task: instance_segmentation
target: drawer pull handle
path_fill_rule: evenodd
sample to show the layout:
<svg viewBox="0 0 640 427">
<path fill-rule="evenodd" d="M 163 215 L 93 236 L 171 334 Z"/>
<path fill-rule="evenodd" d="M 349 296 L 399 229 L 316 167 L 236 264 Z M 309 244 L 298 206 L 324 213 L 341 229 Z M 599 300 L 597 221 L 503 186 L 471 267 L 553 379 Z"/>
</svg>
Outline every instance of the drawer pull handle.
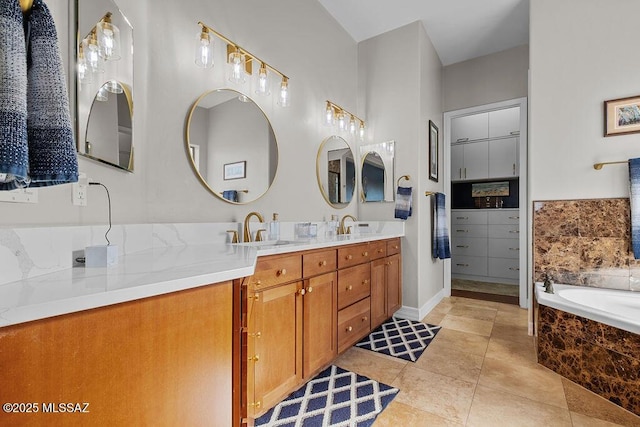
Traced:
<svg viewBox="0 0 640 427">
<path fill-rule="evenodd" d="M 346 291 L 351 291 L 353 288 L 352 284 L 351 286 L 350 284 L 347 288 L 346 286 Z"/>
<path fill-rule="evenodd" d="M 302 289 L 301 289 L 297 292 L 301 295 L 305 295 L 306 291 L 304 288 Z"/>
<path fill-rule="evenodd" d="M 468 136 L 467 138 L 459 138 L 455 141 L 458 142 L 464 142 L 469 141 L 469 140 Z"/>
<path fill-rule="evenodd" d="M 510 135 L 519 135 L 520 133 L 520 131 L 512 131 L 511 130 Z"/>
<path fill-rule="evenodd" d="M 470 218 L 468 217 L 456 217 L 456 219 L 464 220 L 468 220 Z"/>
<path fill-rule="evenodd" d="M 514 251 L 518 251 L 521 249 L 517 248 L 509 248 L 509 250 Z"/>
<path fill-rule="evenodd" d="M 276 275 L 278 276 L 282 276 L 286 275 L 287 271 L 287 270 L 283 268 L 283 269 L 277 271 Z"/>
<path fill-rule="evenodd" d="M 467 245 L 458 245 L 455 247 L 462 248 L 469 248 L 469 246 Z"/>
<path fill-rule="evenodd" d="M 253 356 L 248 359 L 250 361 L 258 362 L 259 360 L 259 354 L 258 356 L 257 354 Z"/>
<path fill-rule="evenodd" d="M 514 271 L 519 271 L 519 268 L 511 267 L 508 269 Z"/>
<path fill-rule="evenodd" d="M 466 233 L 470 232 L 468 230 L 458 229 L 457 228 L 456 232 L 462 233 Z"/>
<path fill-rule="evenodd" d="M 520 217 L 518 216 L 509 216 L 508 219 L 518 220 Z"/>
<path fill-rule="evenodd" d="M 362 256 L 367 257 L 368 256 L 368 252 L 366 251 L 362 253 Z"/>
<path fill-rule="evenodd" d="M 346 260 L 350 260 L 354 257 L 353 256 L 349 254 L 348 256 L 347 254 L 346 258 L 345 256 Z"/>
<path fill-rule="evenodd" d="M 354 329 L 353 328 L 352 326 L 348 326 L 346 329 L 346 332 L 350 332 Z"/>
<path fill-rule="evenodd" d="M 312 288 L 311 286 L 307 288 L 307 293 L 311 293 L 313 290 L 313 286 Z"/>
<path fill-rule="evenodd" d="M 517 233 L 515 234 L 519 233 L 519 230 L 509 230 L 509 233 Z"/>
<path fill-rule="evenodd" d="M 367 316 L 363 316 L 365 317 L 362 317 L 362 320 L 363 322 L 368 321 L 368 317 Z"/>
<path fill-rule="evenodd" d="M 460 263 L 456 264 L 457 266 L 464 267 L 468 267 L 469 265 L 470 264 L 465 264 Z"/>
<path fill-rule="evenodd" d="M 319 262 L 319 266 L 322 267 L 326 266 L 327 265 L 327 261 L 326 260 L 322 260 L 324 261 Z"/>
</svg>

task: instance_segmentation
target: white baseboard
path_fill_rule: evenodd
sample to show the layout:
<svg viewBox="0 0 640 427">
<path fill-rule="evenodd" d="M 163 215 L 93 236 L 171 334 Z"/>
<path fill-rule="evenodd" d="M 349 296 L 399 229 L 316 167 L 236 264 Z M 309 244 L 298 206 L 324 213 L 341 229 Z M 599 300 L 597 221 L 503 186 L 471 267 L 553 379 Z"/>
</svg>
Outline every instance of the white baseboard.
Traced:
<svg viewBox="0 0 640 427">
<path fill-rule="evenodd" d="M 422 306 L 423 307 L 417 308 L 403 306 L 393 315 L 397 317 L 410 320 L 420 321 L 440 302 L 441 302 L 445 295 L 444 289 L 442 289 Z"/>
</svg>

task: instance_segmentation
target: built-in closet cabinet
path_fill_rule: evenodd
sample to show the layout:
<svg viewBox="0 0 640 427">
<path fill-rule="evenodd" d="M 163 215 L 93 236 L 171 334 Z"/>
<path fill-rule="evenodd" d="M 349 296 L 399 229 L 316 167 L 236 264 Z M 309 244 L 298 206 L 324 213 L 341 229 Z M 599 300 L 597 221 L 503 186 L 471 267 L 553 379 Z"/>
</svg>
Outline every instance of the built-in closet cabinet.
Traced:
<svg viewBox="0 0 640 427">
<path fill-rule="evenodd" d="M 488 179 L 501 178 L 506 178 L 517 177 L 519 172 L 518 163 L 518 138 L 509 138 L 493 139 L 488 142 Z"/>
<path fill-rule="evenodd" d="M 401 306 L 402 297 L 401 276 L 401 269 L 400 246 L 399 239 L 392 239 L 386 243 L 386 256 L 376 259 L 371 262 L 371 329 L 375 328 L 393 315 Z"/>
<path fill-rule="evenodd" d="M 496 138 L 514 136 L 519 135 L 520 131 L 520 107 L 512 107 L 508 108 L 490 111 L 488 114 L 488 120 L 489 138 Z M 477 115 L 482 115 L 487 113 L 481 113 Z"/>
<path fill-rule="evenodd" d="M 465 143 L 452 145 L 451 150 L 451 168 L 452 180 L 456 181 L 463 180 L 476 180 L 487 179 L 489 176 L 489 156 L 488 141 L 478 141 L 480 142 Z"/>
<path fill-rule="evenodd" d="M 489 138 L 488 113 L 480 113 L 451 119 L 451 141 L 459 143 L 485 139 Z"/>
</svg>

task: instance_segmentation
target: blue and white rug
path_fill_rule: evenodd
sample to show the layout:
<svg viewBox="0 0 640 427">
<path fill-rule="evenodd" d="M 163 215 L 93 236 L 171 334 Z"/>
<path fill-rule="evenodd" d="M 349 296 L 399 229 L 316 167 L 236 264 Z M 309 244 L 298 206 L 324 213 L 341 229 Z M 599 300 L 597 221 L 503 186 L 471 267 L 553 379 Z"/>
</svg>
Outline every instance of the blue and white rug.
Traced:
<svg viewBox="0 0 640 427">
<path fill-rule="evenodd" d="M 336 366 L 331 365 L 264 415 L 255 420 L 255 426 L 286 427 L 367 427 L 372 425 L 376 418 L 394 398 L 399 390 Z"/>
<path fill-rule="evenodd" d="M 366 337 L 355 345 L 362 348 L 415 362 L 420 356 L 442 327 L 419 322 L 392 317 L 373 331 Z"/>
</svg>

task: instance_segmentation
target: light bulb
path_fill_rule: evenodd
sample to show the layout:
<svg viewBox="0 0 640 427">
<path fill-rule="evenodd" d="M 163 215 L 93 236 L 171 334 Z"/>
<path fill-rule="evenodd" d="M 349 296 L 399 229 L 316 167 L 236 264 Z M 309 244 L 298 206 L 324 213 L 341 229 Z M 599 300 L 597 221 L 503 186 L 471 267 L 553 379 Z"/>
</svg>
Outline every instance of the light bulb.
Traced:
<svg viewBox="0 0 640 427">
<path fill-rule="evenodd" d="M 244 70 L 245 62 L 245 56 L 237 49 L 229 54 L 228 61 L 230 68 L 229 80 L 232 82 L 241 84 L 245 82 L 245 74 Z"/>
<path fill-rule="evenodd" d="M 283 77 L 282 79 L 280 91 L 279 101 L 279 105 L 283 107 L 288 107 L 290 102 L 289 97 L 288 79 L 287 77 Z"/>
<path fill-rule="evenodd" d="M 339 112 L 338 115 L 338 123 L 339 129 L 343 131 L 344 130 L 346 129 L 346 120 L 345 115 L 343 112 Z"/>
<path fill-rule="evenodd" d="M 349 131 L 351 135 L 355 135 L 356 131 L 356 126 L 355 119 L 352 115 L 349 122 Z"/>
<path fill-rule="evenodd" d="M 334 120 L 334 112 L 333 108 L 329 102 L 327 102 L 327 105 L 325 113 L 325 124 L 328 125 L 332 125 Z"/>
<path fill-rule="evenodd" d="M 359 132 L 359 136 L 360 140 L 364 140 L 365 132 L 365 126 L 364 122 L 362 122 L 360 123 Z"/>
<path fill-rule="evenodd" d="M 269 85 L 268 72 L 267 68 L 265 63 L 261 63 L 260 70 L 259 68 L 258 75 L 257 88 L 256 93 L 260 95 L 270 95 Z"/>
<path fill-rule="evenodd" d="M 107 91 L 115 94 L 119 94 L 123 93 L 123 89 L 121 85 L 115 80 L 109 80 L 104 86 Z"/>
<path fill-rule="evenodd" d="M 209 33 L 208 29 L 206 27 L 202 27 L 202 31 L 197 33 L 196 39 L 195 50 L 195 62 L 198 67 L 207 68 L 213 67 L 214 63 L 213 54 L 213 48 L 214 44 Z"/>
<path fill-rule="evenodd" d="M 111 22 L 111 13 L 107 13 L 103 19 L 96 24 L 96 30 L 100 56 L 105 60 L 109 61 L 112 60 L 118 60 L 121 58 L 120 51 L 120 35 L 118 27 Z"/>
</svg>

